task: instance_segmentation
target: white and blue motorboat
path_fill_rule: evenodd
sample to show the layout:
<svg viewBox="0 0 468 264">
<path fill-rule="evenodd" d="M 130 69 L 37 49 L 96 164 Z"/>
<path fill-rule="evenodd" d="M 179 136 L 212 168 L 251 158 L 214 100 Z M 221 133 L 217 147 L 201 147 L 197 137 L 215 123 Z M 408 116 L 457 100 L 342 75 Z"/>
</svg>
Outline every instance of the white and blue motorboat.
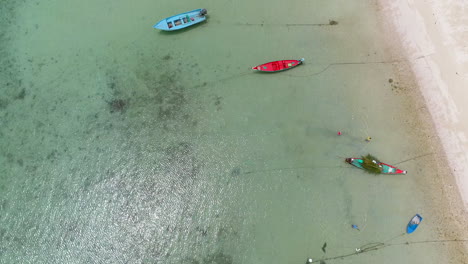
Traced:
<svg viewBox="0 0 468 264">
<path fill-rule="evenodd" d="M 154 28 L 166 31 L 173 31 L 188 27 L 197 24 L 206 20 L 207 10 L 205 9 L 196 9 L 191 11 L 190 11 L 169 17 L 162 20 L 153 26 Z"/>
<path fill-rule="evenodd" d="M 407 233 L 409 234 L 414 232 L 417 228 L 423 219 L 419 214 L 416 214 L 409 222 L 407 226 Z"/>
</svg>

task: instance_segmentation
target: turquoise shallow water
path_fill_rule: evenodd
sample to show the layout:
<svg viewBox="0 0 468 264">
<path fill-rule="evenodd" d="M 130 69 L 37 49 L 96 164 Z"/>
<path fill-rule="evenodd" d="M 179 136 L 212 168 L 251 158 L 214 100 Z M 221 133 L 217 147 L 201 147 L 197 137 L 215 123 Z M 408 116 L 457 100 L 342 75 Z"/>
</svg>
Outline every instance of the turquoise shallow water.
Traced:
<svg viewBox="0 0 468 264">
<path fill-rule="evenodd" d="M 405 101 L 403 89 L 389 85 L 388 78 L 396 78 L 389 57 L 380 38 L 373 3 L 366 1 L 344 3 L 337 1 L 270 1 L 266 2 L 202 1 L 188 3 L 137 2 L 51 1 L 2 3 L 2 64 L 0 108 L 1 126 L 0 263 L 7 263 L 291 263 L 304 263 L 308 256 L 331 263 L 440 263 L 447 259 L 444 247 L 435 251 L 436 245 L 395 246 L 355 256 L 334 259 L 371 242 L 420 240 L 437 238 L 431 220 L 425 220 L 425 232 L 417 232 L 411 237 L 399 237 L 412 214 L 432 211 L 418 183 L 430 169 L 418 169 L 414 161 L 400 164 L 413 176 L 371 176 L 342 162 L 345 157 L 372 153 L 391 165 L 431 151 L 410 136 L 407 115 L 410 102 Z M 200 7 L 208 8 L 208 21 L 196 27 L 171 34 L 154 30 L 150 27 L 163 17 Z M 275 59 L 306 58 L 305 64 L 293 70 L 277 74 L 254 74 L 249 67 Z M 370 134 L 374 139 L 370 144 L 363 141 Z M 352 229 L 351 224 L 359 224 L 361 231 Z"/>
</svg>

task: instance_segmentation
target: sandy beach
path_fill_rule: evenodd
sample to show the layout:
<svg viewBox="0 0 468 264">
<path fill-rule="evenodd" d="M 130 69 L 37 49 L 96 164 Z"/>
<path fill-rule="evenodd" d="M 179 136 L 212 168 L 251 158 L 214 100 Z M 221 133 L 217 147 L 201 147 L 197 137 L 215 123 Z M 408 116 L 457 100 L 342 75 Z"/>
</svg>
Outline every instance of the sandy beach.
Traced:
<svg viewBox="0 0 468 264">
<path fill-rule="evenodd" d="M 468 39 L 468 19 L 463 17 L 460 12 L 464 4 L 468 9 L 468 4 L 461 1 L 427 1 L 419 0 L 413 1 L 399 0 L 381 4 L 381 12 L 386 13 L 398 34 L 399 40 L 404 47 L 406 60 L 410 63 L 413 72 L 432 118 L 454 176 L 465 208 L 468 208 L 468 177 L 467 173 L 468 149 L 467 135 L 468 131 L 468 106 L 465 101 L 468 94 L 465 88 L 468 84 L 468 47 L 465 43 Z"/>
<path fill-rule="evenodd" d="M 433 137 L 434 145 L 441 145 L 438 154 L 442 154 L 447 159 L 441 159 L 439 165 L 445 173 L 438 173 L 440 177 L 438 184 L 444 195 L 441 199 L 447 199 L 450 204 L 447 208 L 450 219 L 459 224 L 462 231 L 466 229 L 466 219 L 468 204 L 468 106 L 466 102 L 468 95 L 468 47 L 468 18 L 465 11 L 468 7 L 468 2 L 461 0 L 401 0 L 387 1 L 381 0 L 378 6 L 379 11 L 384 18 L 384 28 L 388 29 L 392 34 L 388 34 L 388 42 L 399 47 L 406 54 L 395 54 L 396 59 L 405 61 L 414 81 L 419 88 L 415 96 L 419 96 L 424 99 L 425 108 L 430 114 L 430 123 L 438 137 Z"/>
</svg>

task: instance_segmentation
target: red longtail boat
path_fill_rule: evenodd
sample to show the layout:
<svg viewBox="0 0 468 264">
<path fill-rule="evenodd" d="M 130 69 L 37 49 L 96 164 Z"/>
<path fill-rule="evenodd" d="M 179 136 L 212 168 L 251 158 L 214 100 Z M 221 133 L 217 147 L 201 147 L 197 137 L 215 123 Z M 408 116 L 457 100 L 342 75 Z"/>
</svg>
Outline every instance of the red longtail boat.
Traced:
<svg viewBox="0 0 468 264">
<path fill-rule="evenodd" d="M 256 70 L 264 72 L 277 72 L 287 70 L 295 67 L 301 64 L 304 60 L 304 58 L 297 60 L 282 60 L 270 62 L 253 67 L 251 69 Z"/>
</svg>

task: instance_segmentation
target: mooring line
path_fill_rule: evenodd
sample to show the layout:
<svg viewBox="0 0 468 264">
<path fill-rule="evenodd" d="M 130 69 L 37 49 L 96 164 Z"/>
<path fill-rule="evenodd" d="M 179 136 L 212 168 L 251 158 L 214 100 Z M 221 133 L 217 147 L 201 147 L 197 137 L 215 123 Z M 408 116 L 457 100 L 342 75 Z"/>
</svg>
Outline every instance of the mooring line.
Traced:
<svg viewBox="0 0 468 264">
<path fill-rule="evenodd" d="M 394 60 L 392 61 L 385 61 L 357 62 L 345 62 L 331 63 L 326 66 L 326 67 L 319 71 L 311 74 L 305 75 L 297 75 L 285 74 L 292 77 L 308 77 L 318 75 L 326 71 L 333 66 L 348 65 L 357 65 L 376 64 L 391 64 L 401 62 L 406 60 Z M 304 66 L 308 66 L 310 65 L 306 65 Z"/>
<path fill-rule="evenodd" d="M 428 153 L 418 156 L 408 159 L 395 163 L 393 164 L 396 165 L 409 161 L 417 159 L 423 157 L 431 155 L 434 155 L 434 153 Z"/>
<path fill-rule="evenodd" d="M 212 81 L 213 82 L 221 82 L 236 78 L 244 76 L 250 74 L 254 73 L 252 72 L 244 72 L 242 73 L 241 73 L 227 77 Z"/>
<path fill-rule="evenodd" d="M 270 172 L 286 170 L 290 170 L 309 169 L 318 169 L 329 168 L 327 169 L 334 168 L 346 168 L 342 166 L 305 166 L 303 167 L 293 167 L 281 168 L 277 168 L 261 170 L 251 171 L 247 171 L 241 174 L 245 175 L 248 174 L 252 174 L 266 172 Z"/>
<path fill-rule="evenodd" d="M 409 61 L 408 59 L 398 59 L 394 60 L 374 61 L 367 61 L 347 62 L 342 62 L 332 63 L 328 64 L 325 68 L 320 71 L 311 74 L 305 75 L 297 75 L 285 74 L 292 77 L 308 77 L 318 75 L 324 72 L 333 66 L 348 65 L 356 65 L 377 64 L 391 64 L 404 62 Z M 425 55 L 421 55 L 410 60 L 416 60 L 432 55 L 433 53 Z M 309 65 L 304 65 L 307 66 Z"/>
<path fill-rule="evenodd" d="M 259 23 L 238 23 L 234 25 L 247 26 L 287 26 L 285 27 L 292 26 L 334 26 L 338 24 L 336 21 L 331 20 L 329 23 L 300 23 L 282 24 L 277 24 Z"/>
<path fill-rule="evenodd" d="M 315 260 L 311 263 L 319 263 L 322 261 L 339 259 L 357 255 L 365 253 L 372 251 L 383 249 L 390 246 L 395 246 L 408 245 L 417 244 L 434 243 L 438 243 L 457 242 L 464 243 L 468 242 L 468 239 L 449 239 L 445 240 L 429 240 L 408 242 L 395 243 L 375 242 L 366 244 L 360 247 L 355 249 L 355 252 L 347 254 L 325 258 Z M 401 235 L 399 235 L 387 241 L 391 240 L 406 234 L 404 233 Z"/>
</svg>

